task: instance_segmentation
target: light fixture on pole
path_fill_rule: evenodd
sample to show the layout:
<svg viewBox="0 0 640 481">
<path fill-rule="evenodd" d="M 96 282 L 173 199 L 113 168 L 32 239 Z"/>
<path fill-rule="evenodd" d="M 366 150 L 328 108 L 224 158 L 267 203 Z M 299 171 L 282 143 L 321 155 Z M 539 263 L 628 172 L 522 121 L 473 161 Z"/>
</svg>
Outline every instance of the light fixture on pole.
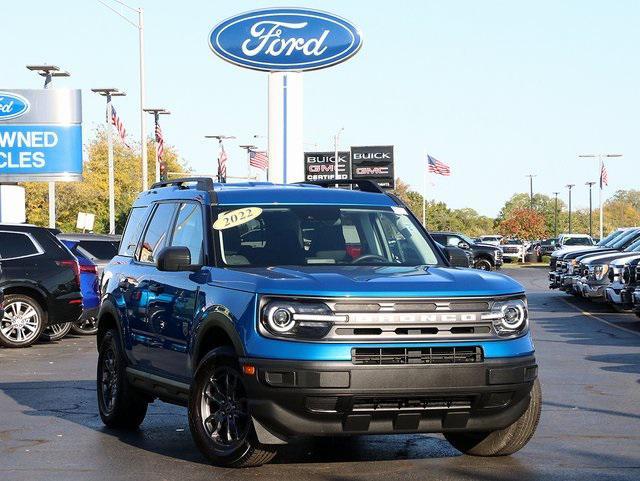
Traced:
<svg viewBox="0 0 640 481">
<path fill-rule="evenodd" d="M 532 211 L 534 207 L 533 190 L 533 178 L 537 176 L 538 175 L 533 174 L 529 174 L 524 177 L 528 177 L 530 181 L 530 208 Z"/>
<path fill-rule="evenodd" d="M 140 93 L 140 123 L 142 170 L 142 191 L 148 190 L 148 161 L 146 139 L 146 128 L 144 112 L 145 98 L 145 76 L 144 53 L 144 17 L 142 8 L 136 8 L 132 7 L 120 0 L 112 0 L 137 15 L 137 23 L 133 21 L 128 17 L 114 8 L 103 0 L 97 0 L 138 30 L 139 50 L 139 71 Z"/>
<path fill-rule="evenodd" d="M 585 185 L 589 186 L 589 234 L 591 238 L 592 236 L 592 186 L 596 184 L 596 182 L 590 181 L 585 183 Z"/>
<path fill-rule="evenodd" d="M 45 79 L 43 88 L 46 89 L 50 86 L 53 77 L 69 77 L 70 73 L 62 70 L 57 66 L 44 64 L 46 65 L 27 65 L 26 68 L 37 73 Z M 55 228 L 56 224 L 56 193 L 55 182 L 51 181 L 48 184 L 48 200 L 49 228 Z"/>
<path fill-rule="evenodd" d="M 558 212 L 558 196 L 560 192 L 553 192 L 555 199 L 554 220 L 554 238 L 557 238 L 558 234 L 557 228 Z"/>
<path fill-rule="evenodd" d="M 235 136 L 217 135 L 205 135 L 204 137 L 208 139 L 215 139 L 218 141 L 221 152 L 219 153 L 218 162 L 217 178 L 218 182 L 226 182 L 226 174 L 223 179 L 223 174 L 221 171 L 220 164 L 221 160 L 221 156 L 224 152 L 223 140 L 230 139 L 235 139 Z M 224 161 L 226 163 L 226 153 Z"/>
<path fill-rule="evenodd" d="M 598 158 L 600 180 L 599 199 L 599 235 L 601 240 L 603 237 L 603 219 L 602 196 L 602 192 L 603 188 L 602 181 L 603 170 L 604 170 L 603 158 L 609 158 L 622 157 L 622 154 L 605 154 L 600 153 L 596 154 L 579 154 L 578 157 L 581 158 Z"/>
<path fill-rule="evenodd" d="M 159 139 L 159 115 L 170 115 L 171 112 L 163 108 L 145 108 L 144 111 L 148 113 L 153 115 L 154 119 L 154 137 L 156 145 L 155 177 L 155 182 L 159 182 L 161 179 L 161 160 L 162 152 L 158 149 L 160 148 Z M 163 172 L 166 176 L 166 167 Z"/>
<path fill-rule="evenodd" d="M 106 128 L 108 148 L 108 184 L 109 206 L 109 234 L 115 234 L 115 185 L 114 170 L 113 143 L 111 129 L 111 98 L 117 96 L 125 96 L 126 93 L 115 88 L 96 88 L 91 90 L 106 98 Z"/>
<path fill-rule="evenodd" d="M 568 189 L 569 196 L 568 199 L 568 233 L 571 234 L 572 232 L 572 188 L 576 185 L 574 184 L 567 184 L 566 186 Z"/>
<path fill-rule="evenodd" d="M 248 161 L 247 168 L 247 180 L 248 182 L 251 178 L 251 163 L 250 159 L 251 151 L 256 150 L 258 146 L 246 144 L 248 145 L 239 145 L 239 147 L 246 150 L 247 152 L 247 163 Z"/>
<path fill-rule="evenodd" d="M 338 178 L 339 156 L 339 139 L 341 134 L 344 130 L 344 127 L 341 127 L 334 136 L 334 178 L 337 182 Z"/>
</svg>

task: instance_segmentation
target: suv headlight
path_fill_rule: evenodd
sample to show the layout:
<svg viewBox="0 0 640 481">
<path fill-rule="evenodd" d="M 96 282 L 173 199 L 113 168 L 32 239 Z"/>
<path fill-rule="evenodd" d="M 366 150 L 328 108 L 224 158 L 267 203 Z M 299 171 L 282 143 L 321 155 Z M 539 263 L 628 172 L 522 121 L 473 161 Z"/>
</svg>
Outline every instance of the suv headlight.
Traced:
<svg viewBox="0 0 640 481">
<path fill-rule="evenodd" d="M 609 268 L 608 264 L 600 265 L 601 264 L 594 266 L 593 273 L 595 280 L 600 281 L 604 279 L 608 272 Z"/>
<path fill-rule="evenodd" d="M 270 300 L 261 308 L 260 317 L 260 326 L 263 333 L 271 337 L 306 339 L 320 339 L 327 335 L 336 321 L 346 321 L 346 315 L 334 315 L 330 308 L 325 304 L 320 302 L 302 302 L 283 300 Z"/>
<path fill-rule="evenodd" d="M 497 334 L 504 337 L 521 335 L 528 330 L 528 307 L 526 298 L 519 298 L 495 302 L 491 310 L 491 314 L 483 315 L 483 319 L 488 319 L 492 320 L 493 326 Z"/>
</svg>

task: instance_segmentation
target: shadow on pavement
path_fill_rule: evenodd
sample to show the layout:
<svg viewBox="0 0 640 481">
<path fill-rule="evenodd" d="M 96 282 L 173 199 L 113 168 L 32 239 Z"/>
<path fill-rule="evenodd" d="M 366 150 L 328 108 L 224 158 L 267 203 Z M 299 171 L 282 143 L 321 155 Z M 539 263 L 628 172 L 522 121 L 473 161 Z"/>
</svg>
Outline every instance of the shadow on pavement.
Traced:
<svg viewBox="0 0 640 481">
<path fill-rule="evenodd" d="M 69 381 L 45 381 L 0 383 L 0 391 L 25 408 L 22 414 L 27 416 L 58 417 L 119 440 L 133 447 L 172 458 L 196 463 L 209 464 L 196 448 L 189 433 L 186 409 L 157 401 L 150 406 L 146 419 L 139 430 L 133 431 L 115 430 L 104 427 L 99 417 L 96 400 L 95 382 L 89 380 Z M 303 439 L 283 447 L 273 463 L 277 464 L 326 463 L 372 461 L 413 460 L 462 456 L 445 439 L 434 436 L 416 434 L 412 435 L 342 437 Z"/>
</svg>

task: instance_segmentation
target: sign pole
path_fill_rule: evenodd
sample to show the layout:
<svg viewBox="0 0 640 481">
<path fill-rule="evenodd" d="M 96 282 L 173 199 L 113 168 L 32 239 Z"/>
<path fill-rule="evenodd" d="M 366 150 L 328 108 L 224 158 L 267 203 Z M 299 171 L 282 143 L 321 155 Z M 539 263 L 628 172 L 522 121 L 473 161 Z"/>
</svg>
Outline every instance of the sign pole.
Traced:
<svg viewBox="0 0 640 481">
<path fill-rule="evenodd" d="M 115 234 L 115 192 L 114 169 L 113 146 L 112 135 L 110 123 L 111 101 L 111 94 L 107 92 L 106 99 L 107 99 L 106 110 L 107 137 L 108 147 L 108 182 L 109 204 L 109 234 Z"/>
<path fill-rule="evenodd" d="M 599 193 L 599 231 L 600 239 L 604 238 L 603 237 L 603 219 L 602 198 L 603 185 L 602 180 L 602 172 L 603 164 L 602 155 L 598 153 L 599 161 L 600 174 Z"/>
</svg>

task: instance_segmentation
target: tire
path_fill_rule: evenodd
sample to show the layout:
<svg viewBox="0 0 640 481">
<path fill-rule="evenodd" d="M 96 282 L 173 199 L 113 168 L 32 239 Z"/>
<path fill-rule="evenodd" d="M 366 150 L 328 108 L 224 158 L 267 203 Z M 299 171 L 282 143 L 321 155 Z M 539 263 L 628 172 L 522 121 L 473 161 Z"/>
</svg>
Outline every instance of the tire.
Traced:
<svg viewBox="0 0 640 481">
<path fill-rule="evenodd" d="M 97 394 L 100 417 L 105 425 L 110 428 L 137 429 L 144 419 L 146 414 L 148 403 L 146 399 L 142 394 L 137 392 L 130 386 L 126 374 L 126 361 L 115 330 L 113 329 L 106 332 L 99 349 L 97 372 Z"/>
<path fill-rule="evenodd" d="M 11 348 L 15 348 L 28 347 L 38 340 L 44 328 L 46 319 L 46 315 L 41 305 L 34 299 L 28 296 L 19 294 L 9 294 L 4 297 L 4 314 L 0 322 L 0 345 Z"/>
<path fill-rule="evenodd" d="M 40 336 L 39 340 L 46 342 L 51 342 L 60 340 L 66 336 L 70 331 L 72 327 L 72 323 L 70 322 L 61 324 L 57 324 L 45 327 Z"/>
<path fill-rule="evenodd" d="M 542 401 L 539 381 L 536 378 L 530 397 L 529 406 L 519 419 L 511 425 L 503 429 L 487 433 L 444 433 L 445 438 L 457 449 L 465 454 L 477 456 L 503 456 L 510 455 L 520 450 L 527 444 L 534 434 L 540 418 Z"/>
<path fill-rule="evenodd" d="M 259 466 L 269 462 L 276 454 L 276 446 L 259 444 L 248 409 L 242 376 L 235 361 L 227 358 L 208 357 L 198 367 L 192 386 L 189 404 L 189 425 L 195 443 L 204 456 L 216 466 L 237 468 Z M 206 419 L 220 418 L 215 425 Z"/>
<path fill-rule="evenodd" d="M 78 335 L 93 335 L 97 334 L 98 330 L 98 321 L 96 317 L 89 317 L 89 318 L 77 321 L 71 324 L 71 333 Z"/>
<path fill-rule="evenodd" d="M 493 267 L 491 263 L 488 259 L 482 258 L 475 260 L 475 265 L 473 266 L 477 269 L 488 271 L 491 271 Z"/>
</svg>

